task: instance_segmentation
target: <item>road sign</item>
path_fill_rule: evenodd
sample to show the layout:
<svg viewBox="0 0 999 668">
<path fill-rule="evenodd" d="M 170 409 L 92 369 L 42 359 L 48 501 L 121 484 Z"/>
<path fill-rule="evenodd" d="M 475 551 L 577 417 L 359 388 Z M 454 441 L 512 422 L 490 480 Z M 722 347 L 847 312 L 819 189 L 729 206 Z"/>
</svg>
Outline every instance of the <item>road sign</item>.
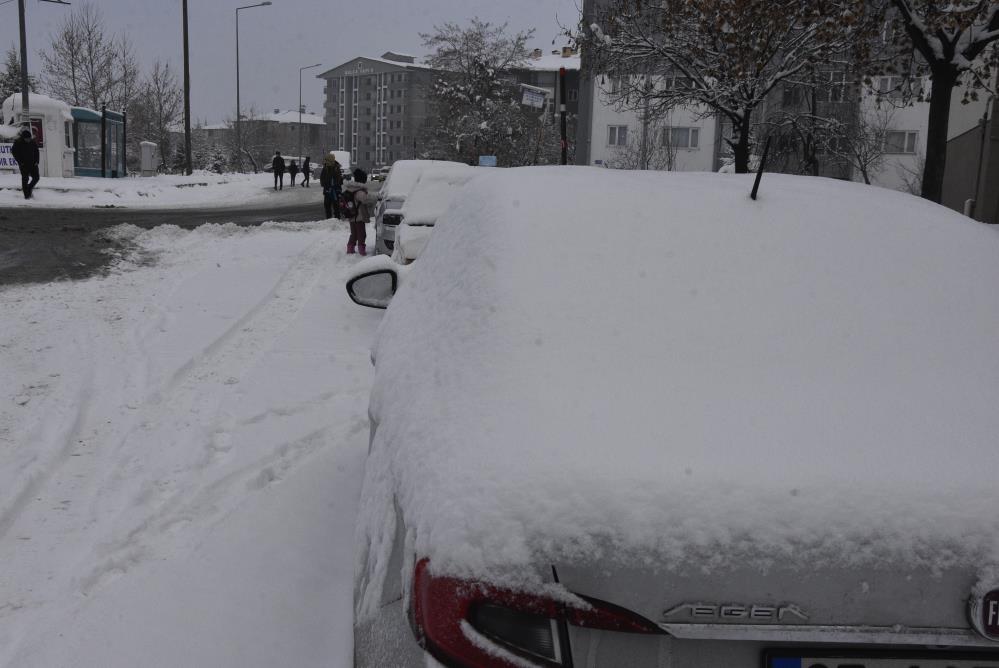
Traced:
<svg viewBox="0 0 999 668">
<path fill-rule="evenodd" d="M 497 157 L 493 155 L 480 155 L 479 158 L 479 163 L 478 163 L 480 167 L 497 167 Z"/>
</svg>

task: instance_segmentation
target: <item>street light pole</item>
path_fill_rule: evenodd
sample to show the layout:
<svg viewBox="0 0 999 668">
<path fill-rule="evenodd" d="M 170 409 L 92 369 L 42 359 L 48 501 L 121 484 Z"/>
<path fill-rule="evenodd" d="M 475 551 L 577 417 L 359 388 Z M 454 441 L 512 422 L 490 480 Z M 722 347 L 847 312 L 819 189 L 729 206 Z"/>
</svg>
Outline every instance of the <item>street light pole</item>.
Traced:
<svg viewBox="0 0 999 668">
<path fill-rule="evenodd" d="M 193 174 L 193 165 L 190 112 L 190 78 L 189 55 L 188 10 L 188 0 L 182 0 L 183 28 L 184 85 L 184 117 L 185 139 L 185 173 L 189 175 Z"/>
<path fill-rule="evenodd" d="M 29 86 L 27 60 L 26 29 L 25 10 L 25 0 L 18 0 L 19 4 L 19 18 L 21 73 L 21 93 L 22 117 L 27 123 L 29 112 Z"/>
<path fill-rule="evenodd" d="M 239 40 L 239 11 L 255 7 L 268 6 L 272 4 L 270 0 L 266 0 L 257 4 L 239 7 L 235 9 L 236 17 L 236 119 L 235 123 L 236 131 L 236 164 L 242 166 L 241 114 L 240 93 Z"/>
<path fill-rule="evenodd" d="M 298 109 L 299 113 L 298 134 L 298 157 L 301 161 L 302 155 L 302 78 L 302 74 L 304 70 L 321 66 L 321 62 L 313 65 L 302 67 L 300 68 L 299 85 L 299 98 Z"/>
</svg>

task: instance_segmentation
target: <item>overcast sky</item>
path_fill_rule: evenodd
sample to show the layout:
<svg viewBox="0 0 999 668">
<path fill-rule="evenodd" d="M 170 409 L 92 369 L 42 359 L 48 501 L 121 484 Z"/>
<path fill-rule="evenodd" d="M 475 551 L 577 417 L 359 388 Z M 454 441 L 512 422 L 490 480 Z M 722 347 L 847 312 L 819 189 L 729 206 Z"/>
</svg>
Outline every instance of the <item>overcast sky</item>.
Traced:
<svg viewBox="0 0 999 668">
<path fill-rule="evenodd" d="M 323 67 L 303 72 L 303 102 L 309 110 L 322 112 L 322 82 L 313 76 L 359 55 L 379 56 L 389 49 L 424 56 L 419 33 L 431 31 L 434 25 L 448 21 L 464 23 L 473 16 L 495 22 L 508 22 L 513 30 L 537 29 L 532 45 L 551 50 L 553 38 L 561 46 L 559 23 L 572 26 L 578 18 L 577 0 L 367 0 L 359 3 L 342 0 L 273 0 L 273 5 L 240 11 L 241 98 L 244 111 L 252 105 L 262 111 L 297 108 L 299 67 L 322 62 Z M 214 123 L 235 114 L 235 7 L 253 4 L 259 0 L 189 0 L 192 95 L 192 117 Z M 160 57 L 182 72 L 181 0 L 90 0 L 103 10 L 110 31 L 127 31 L 145 66 Z M 40 66 L 38 51 L 44 49 L 70 7 L 31 0 L 26 0 L 30 71 L 37 74 Z M 0 5 L 0 45 L 5 49 L 18 43 L 17 0 Z M 72 0 L 75 7 L 84 0 Z"/>
</svg>

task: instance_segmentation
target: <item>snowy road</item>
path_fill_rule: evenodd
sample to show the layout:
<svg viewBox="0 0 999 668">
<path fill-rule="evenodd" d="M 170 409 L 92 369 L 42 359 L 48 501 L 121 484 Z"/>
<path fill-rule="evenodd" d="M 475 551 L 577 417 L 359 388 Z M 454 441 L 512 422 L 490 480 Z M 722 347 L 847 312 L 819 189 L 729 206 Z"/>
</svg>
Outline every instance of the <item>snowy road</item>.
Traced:
<svg viewBox="0 0 999 668">
<path fill-rule="evenodd" d="M 355 260 L 343 254 L 347 231 L 324 224 L 279 223 L 252 228 L 210 225 L 193 230 L 118 228 L 118 233 L 158 260 L 151 266 L 122 265 L 106 278 L 0 289 L 0 627 L 0 666 L 274 666 L 349 665 L 353 521 L 367 441 L 366 404 L 371 375 L 368 350 L 380 313 L 351 305 L 343 290 L 343 273 Z"/>
</svg>

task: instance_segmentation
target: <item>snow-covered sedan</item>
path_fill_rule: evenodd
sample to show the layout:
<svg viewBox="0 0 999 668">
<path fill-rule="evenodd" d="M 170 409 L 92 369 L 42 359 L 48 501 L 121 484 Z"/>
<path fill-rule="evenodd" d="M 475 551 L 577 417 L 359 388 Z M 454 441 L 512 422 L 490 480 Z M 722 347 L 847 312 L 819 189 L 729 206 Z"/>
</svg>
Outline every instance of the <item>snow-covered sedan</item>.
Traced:
<svg viewBox="0 0 999 668">
<path fill-rule="evenodd" d="M 999 664 L 999 231 L 917 198 L 887 190 L 817 178 L 765 175 L 758 201 L 750 200 L 751 178 L 739 175 L 611 172 L 592 169 L 533 168 L 492 171 L 469 182 L 439 223 L 419 261 L 401 270 L 389 261 L 354 282 L 355 300 L 388 307 L 373 352 L 377 376 L 370 403 L 371 435 L 358 528 L 355 649 L 357 666 L 596 666 L 730 668 L 996 668 Z"/>
</svg>

